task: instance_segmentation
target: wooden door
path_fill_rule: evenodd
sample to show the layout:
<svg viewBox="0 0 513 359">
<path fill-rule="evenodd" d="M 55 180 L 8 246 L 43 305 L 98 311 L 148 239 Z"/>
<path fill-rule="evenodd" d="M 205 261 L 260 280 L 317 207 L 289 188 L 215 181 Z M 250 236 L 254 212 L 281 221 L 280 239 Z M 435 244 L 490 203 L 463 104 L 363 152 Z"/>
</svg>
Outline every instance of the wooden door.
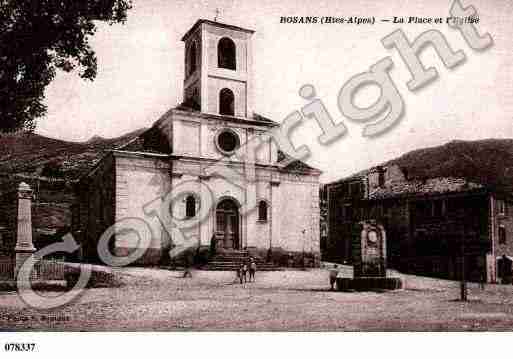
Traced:
<svg viewBox="0 0 513 359">
<path fill-rule="evenodd" d="M 239 236 L 239 218 L 238 209 L 235 203 L 230 200 L 223 200 L 218 206 L 216 213 L 216 237 L 218 246 L 227 249 L 240 249 Z"/>
</svg>

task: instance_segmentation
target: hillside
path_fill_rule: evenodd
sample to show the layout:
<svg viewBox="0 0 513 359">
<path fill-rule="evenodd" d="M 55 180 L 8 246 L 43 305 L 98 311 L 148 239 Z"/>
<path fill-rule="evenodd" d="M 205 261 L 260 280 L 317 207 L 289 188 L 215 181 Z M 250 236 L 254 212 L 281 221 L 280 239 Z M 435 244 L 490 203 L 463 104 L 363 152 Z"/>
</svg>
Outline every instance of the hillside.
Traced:
<svg viewBox="0 0 513 359">
<path fill-rule="evenodd" d="M 459 177 L 484 184 L 495 190 L 513 192 L 513 139 L 487 139 L 476 141 L 453 141 L 441 146 L 416 150 L 408 153 L 385 164 L 397 164 L 406 172 L 409 179 L 421 179 L 439 177 Z"/>
<path fill-rule="evenodd" d="M 408 180 L 420 180 L 439 177 L 458 177 L 482 184 L 493 190 L 513 193 L 513 139 L 487 139 L 475 141 L 467 141 L 455 140 L 439 146 L 414 150 L 394 159 L 374 166 L 398 165 L 403 170 Z M 371 169 L 368 168 L 343 179 L 364 175 Z"/>
<path fill-rule="evenodd" d="M 94 162 L 98 160 L 104 151 L 121 146 L 144 131 L 144 128 L 113 139 L 106 139 L 96 136 L 85 142 L 70 142 L 46 137 L 36 134 L 28 134 L 6 135 L 0 136 L 0 173 L 5 174 L 42 175 L 47 174 L 67 180 L 75 179 L 90 168 Z"/>
<path fill-rule="evenodd" d="M 54 139 L 35 134 L 0 135 L 0 194 L 14 190 L 20 181 L 27 182 L 35 191 L 37 208 L 33 212 L 34 223 L 37 228 L 52 229 L 57 229 L 70 224 L 70 207 L 74 197 L 72 187 L 73 182 L 95 165 L 107 150 L 122 146 L 143 132 L 146 129 L 140 129 L 116 138 L 106 139 L 96 136 L 85 142 L 72 142 Z"/>
</svg>

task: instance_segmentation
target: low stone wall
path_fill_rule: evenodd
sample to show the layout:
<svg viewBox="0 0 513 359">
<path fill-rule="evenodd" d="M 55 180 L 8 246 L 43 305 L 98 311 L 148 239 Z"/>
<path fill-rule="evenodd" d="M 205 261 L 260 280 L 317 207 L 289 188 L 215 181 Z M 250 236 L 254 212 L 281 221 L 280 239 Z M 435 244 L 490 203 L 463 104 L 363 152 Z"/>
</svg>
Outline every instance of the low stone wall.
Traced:
<svg viewBox="0 0 513 359">
<path fill-rule="evenodd" d="M 30 274 L 31 281 L 45 281 L 64 280 L 64 265 L 62 261 L 56 260 L 43 260 L 45 259 L 36 261 Z M 0 281 L 15 281 L 15 271 L 16 259 L 12 257 L 3 256 L 5 257 L 0 257 Z"/>
</svg>

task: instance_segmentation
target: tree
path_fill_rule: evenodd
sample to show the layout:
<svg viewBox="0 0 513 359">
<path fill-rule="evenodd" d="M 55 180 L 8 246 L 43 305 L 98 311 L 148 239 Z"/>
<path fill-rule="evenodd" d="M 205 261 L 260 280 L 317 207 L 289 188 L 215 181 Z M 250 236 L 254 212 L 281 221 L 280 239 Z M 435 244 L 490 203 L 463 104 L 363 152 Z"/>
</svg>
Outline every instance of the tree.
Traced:
<svg viewBox="0 0 513 359">
<path fill-rule="evenodd" d="M 94 52 L 89 43 L 89 39 L 96 31 L 97 22 L 124 23 L 131 5 L 131 0 L 0 0 L 0 132 L 14 132 L 20 130 L 34 130 L 37 119 L 46 114 L 47 108 L 43 102 L 45 89 L 54 78 L 58 69 L 68 72 L 78 69 L 81 78 L 93 81 L 97 73 L 97 60 Z"/>
</svg>

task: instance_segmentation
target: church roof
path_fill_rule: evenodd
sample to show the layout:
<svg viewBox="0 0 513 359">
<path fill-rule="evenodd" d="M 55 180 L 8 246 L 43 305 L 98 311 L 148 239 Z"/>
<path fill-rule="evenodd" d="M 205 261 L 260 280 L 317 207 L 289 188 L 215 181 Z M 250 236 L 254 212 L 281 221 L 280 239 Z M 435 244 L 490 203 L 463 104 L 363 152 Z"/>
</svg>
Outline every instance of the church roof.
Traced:
<svg viewBox="0 0 513 359">
<path fill-rule="evenodd" d="M 134 152 L 142 152 L 155 154 L 160 155 L 170 154 L 172 151 L 172 147 L 166 135 L 162 133 L 161 129 L 155 126 L 153 126 L 126 144 L 120 147 L 116 148 L 116 150 L 120 150 Z"/>
<path fill-rule="evenodd" d="M 213 21 L 205 19 L 199 19 L 187 32 L 182 38 L 181 41 L 184 41 L 203 23 L 219 27 L 221 27 L 233 30 L 246 32 L 247 33 L 251 33 L 251 34 L 255 32 L 254 30 L 244 28 L 228 24 L 221 23 L 216 21 Z"/>
<path fill-rule="evenodd" d="M 321 173 L 322 172 L 318 169 L 310 166 L 304 162 L 300 160 L 294 159 L 280 150 L 278 152 L 278 162 L 286 161 L 290 161 L 283 169 L 292 171 L 307 172 L 308 172 L 312 171 Z"/>
<path fill-rule="evenodd" d="M 270 123 L 278 125 L 278 123 L 272 120 L 257 113 L 253 113 L 253 119 L 257 120 L 257 121 Z"/>
</svg>

